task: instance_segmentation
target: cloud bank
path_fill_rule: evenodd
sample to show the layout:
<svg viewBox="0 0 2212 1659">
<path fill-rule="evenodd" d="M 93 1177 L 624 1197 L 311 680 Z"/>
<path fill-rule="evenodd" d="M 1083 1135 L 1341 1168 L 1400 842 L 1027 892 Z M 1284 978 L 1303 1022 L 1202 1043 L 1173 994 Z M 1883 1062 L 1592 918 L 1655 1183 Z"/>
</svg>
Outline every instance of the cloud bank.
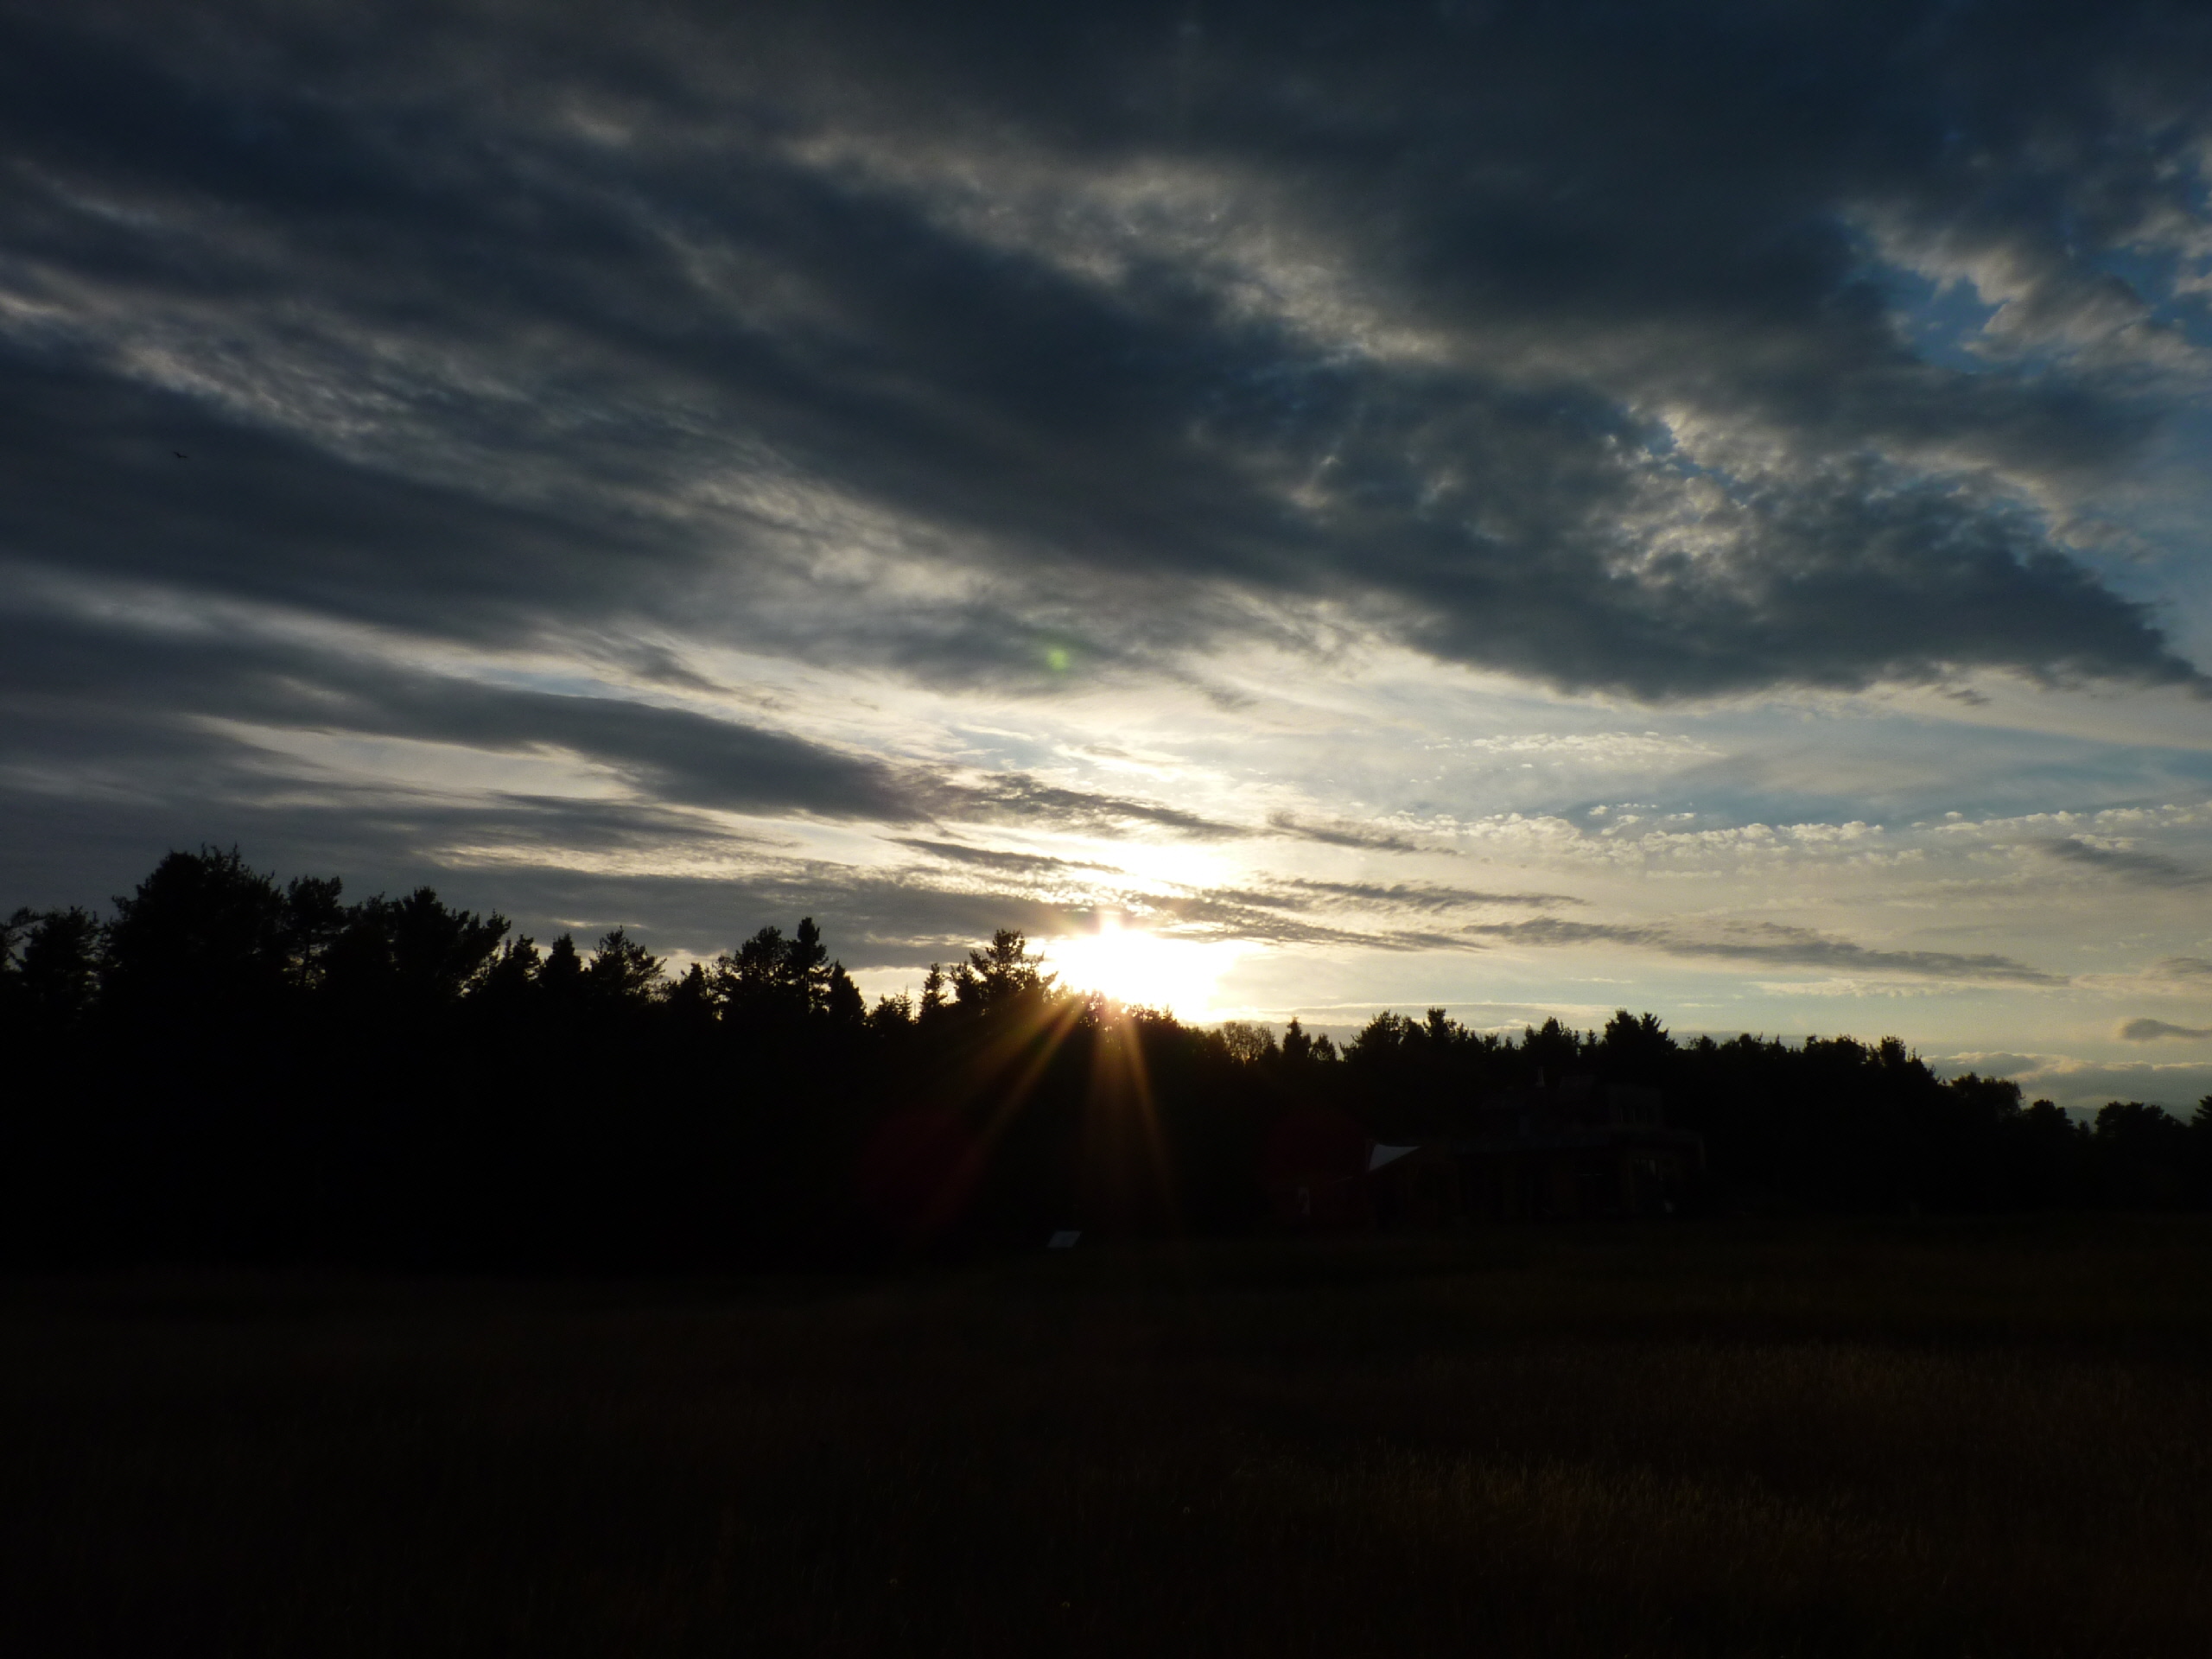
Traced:
<svg viewBox="0 0 2212 1659">
<path fill-rule="evenodd" d="M 2063 492 L 2140 444 L 2190 343 L 2158 282 L 2114 274 L 2118 255 L 2184 255 L 2202 182 L 2202 20 L 2152 7 L 2022 31 L 1993 16 L 1744 16 L 1662 6 L 1591 29 L 1576 10 L 1269 8 L 1208 15 L 1134 6 L 1007 25 L 996 13 L 822 7 L 780 22 L 709 8 L 460 9 L 385 29 L 323 8 L 185 8 L 156 32 L 132 9 L 16 9 L 6 19 L 7 268 L 0 276 L 1 537 L 16 556 L 243 594 L 456 637 L 506 639 L 620 616 L 709 620 L 720 631 L 938 676 L 1034 677 L 1052 639 L 1093 664 L 1144 660 L 1251 622 L 1236 594 L 1294 607 L 1324 601 L 1441 655 L 1560 685 L 1660 699 L 1790 683 L 1851 687 L 1989 665 L 2041 677 L 2202 682 L 2067 538 Z M 1897 317 L 1906 280 L 1969 285 L 1999 318 L 1948 355 L 1918 348 Z"/>
<path fill-rule="evenodd" d="M 2189 1027 L 2148 1018 L 2138 1018 L 2124 1022 L 2117 1034 L 2123 1040 L 2133 1042 L 2147 1042 L 2167 1039 L 2199 1039 L 2212 1038 L 2212 1028 Z"/>
<path fill-rule="evenodd" d="M 207 836 L 397 886 L 426 862 L 498 875 L 510 912 L 618 920 L 712 889 L 707 917 L 835 901 L 882 963 L 1013 918 L 1051 925 L 1121 902 L 1190 933 L 1410 955 L 1609 949 L 1669 961 L 2034 989 L 2065 982 L 2041 941 L 1935 951 L 1856 943 L 1859 925 L 1699 918 L 1595 886 L 1604 871 L 1747 868 L 1745 849 L 1894 859 L 1866 802 L 1756 799 L 1724 745 L 1628 731 L 1471 733 L 1427 694 L 1472 670 L 1538 697 L 1691 705 L 1996 680 L 2203 695 L 2159 551 L 2107 512 L 2208 389 L 2212 26 L 2197 9 L 2141 3 L 2030 18 L 1949 7 L 1111 5 L 1013 16 L 992 7 L 455 4 L 404 15 L 251 1 L 143 7 L 0 5 L 0 853 L 41 898 Z M 1055 753 L 1037 711 L 1089 696 L 1141 720 L 1167 689 L 1230 715 L 1265 698 L 1253 661 L 1300 690 L 1384 658 L 1433 672 L 1370 732 L 1341 709 L 1192 766 L 1100 774 Z M 1372 776 L 1466 761 L 1493 769 L 1702 766 L 1697 803 L 1623 810 L 1619 797 L 1468 803 Z M 2059 818 L 2020 831 L 2019 863 L 2104 876 L 2143 903 L 2203 886 L 2201 863 Z M 2186 797 L 2181 769 L 2067 803 Z"/>
</svg>

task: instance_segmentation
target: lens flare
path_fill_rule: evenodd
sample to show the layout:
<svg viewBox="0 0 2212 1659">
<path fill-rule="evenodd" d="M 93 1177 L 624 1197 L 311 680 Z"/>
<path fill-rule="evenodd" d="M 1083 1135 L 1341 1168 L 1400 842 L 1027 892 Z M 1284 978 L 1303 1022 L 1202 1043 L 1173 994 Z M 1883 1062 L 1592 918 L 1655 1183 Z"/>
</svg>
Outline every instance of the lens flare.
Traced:
<svg viewBox="0 0 2212 1659">
<path fill-rule="evenodd" d="M 1185 1020 L 1202 1020 L 1210 1015 L 1218 980 L 1243 950 L 1237 944 L 1170 939 L 1144 929 L 1126 926 L 1119 916 L 1103 917 L 1096 931 L 1049 941 L 1041 948 L 1049 968 L 1071 991 L 1096 992 L 1119 1003 L 1163 1009 Z"/>
</svg>

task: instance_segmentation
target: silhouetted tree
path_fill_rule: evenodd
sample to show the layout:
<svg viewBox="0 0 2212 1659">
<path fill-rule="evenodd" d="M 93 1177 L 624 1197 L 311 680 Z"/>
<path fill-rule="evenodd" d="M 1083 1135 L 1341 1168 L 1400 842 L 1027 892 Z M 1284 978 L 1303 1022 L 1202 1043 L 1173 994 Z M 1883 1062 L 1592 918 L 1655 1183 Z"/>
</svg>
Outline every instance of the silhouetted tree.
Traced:
<svg viewBox="0 0 2212 1659">
<path fill-rule="evenodd" d="M 175 1039 L 273 1014 L 287 988 L 296 983 L 305 943 L 285 896 L 271 878 L 250 869 L 235 848 L 226 853 L 203 848 L 200 854 L 169 853 L 131 895 L 117 899 L 106 934 L 102 997 L 110 1016 L 126 1030 Z M 314 922 L 326 919 L 317 901 Z"/>
<path fill-rule="evenodd" d="M 472 989 L 472 1000 L 483 1008 L 516 1016 L 527 1007 L 539 982 L 543 958 L 532 938 L 525 935 L 505 942 L 486 964 Z"/>
<path fill-rule="evenodd" d="M 1262 1065 L 1280 1052 L 1275 1039 L 1265 1027 L 1242 1020 L 1227 1020 L 1218 1027 L 1224 1048 L 1230 1058 L 1239 1065 L 1251 1066 Z"/>
<path fill-rule="evenodd" d="M 1294 1016 L 1287 1024 L 1281 1046 L 1283 1058 L 1287 1066 L 1295 1070 L 1311 1066 L 1332 1064 L 1338 1058 L 1335 1045 L 1325 1033 L 1316 1036 L 1306 1033 L 1300 1020 Z"/>
<path fill-rule="evenodd" d="M 2111 1102 L 2098 1109 L 2093 1128 L 2091 1145 L 2105 1199 L 2125 1209 L 2164 1209 L 2176 1207 L 2187 1190 L 2190 1147 L 2188 1126 L 2160 1108 L 2140 1102 Z"/>
<path fill-rule="evenodd" d="M 319 980 L 339 999 L 390 1012 L 400 1004 L 421 1011 L 448 1007 L 481 980 L 496 959 L 508 926 L 505 918 L 449 909 L 426 887 L 395 901 L 375 896 L 343 912 L 311 977 Z M 330 883 L 330 898 L 335 899 L 336 883 Z"/>
<path fill-rule="evenodd" d="M 1599 1040 L 1593 1058 L 1596 1065 L 1610 1081 L 1644 1087 L 1664 1087 L 1673 1075 L 1676 1048 L 1664 1026 L 1650 1012 L 1633 1016 L 1625 1009 L 1618 1009 L 1611 1017 Z"/>
<path fill-rule="evenodd" d="M 1554 1018 L 1548 1018 L 1541 1027 L 1526 1027 L 1520 1048 L 1521 1069 L 1530 1084 L 1541 1079 L 1554 1084 L 1565 1076 L 1581 1068 L 1585 1060 L 1586 1046 L 1580 1036 Z"/>
<path fill-rule="evenodd" d="M 1060 989 L 1020 931 L 1009 929 L 871 1010 L 810 917 L 787 935 L 774 925 L 671 982 L 662 957 L 615 929 L 587 957 L 565 932 L 545 948 L 427 889 L 350 903 L 334 877 L 276 882 L 230 849 L 168 854 L 105 925 L 83 908 L 15 912 L 0 928 L 0 1018 L 12 1084 L 0 1109 L 0 1233 L 16 1250 L 369 1255 L 383 1259 L 607 1264 L 721 1261 L 765 1249 L 827 1251 L 852 1238 L 1034 1237 L 1057 1225 L 1166 1230 L 1258 1224 L 1257 1149 L 1272 1123 L 1315 1109 L 1376 1139 L 1458 1136 L 1485 1099 L 1572 1077 L 1662 1089 L 1670 1121 L 1703 1135 L 1719 1185 L 1739 1201 L 1827 1209 L 2212 1206 L 2212 1096 L 2185 1124 L 2155 1105 L 2112 1102 L 2088 1125 L 1999 1077 L 1941 1078 L 1897 1039 L 1673 1038 L 1655 1015 L 1618 1009 L 1599 1033 L 1548 1020 L 1512 1038 L 1466 1028 L 1441 1008 L 1376 1014 L 1344 1052 L 1292 1019 L 1281 1037 L 1243 1021 L 1210 1031 Z M 883 1157 L 918 1159 L 904 1184 L 880 1180 Z M 906 1195 L 879 1213 L 866 1193 Z"/>
<path fill-rule="evenodd" d="M 857 986 L 847 974 L 841 962 L 833 962 L 829 966 L 823 996 L 823 1012 L 833 1025 L 848 1029 L 866 1024 L 868 1013 L 863 997 Z"/>
<path fill-rule="evenodd" d="M 650 1001 L 663 977 L 663 963 L 641 944 L 629 938 L 624 930 L 615 929 L 601 938 L 583 975 L 586 993 L 609 1007 L 638 1007 Z"/>
<path fill-rule="evenodd" d="M 967 963 L 957 966 L 950 976 L 957 1006 L 976 1014 L 988 1015 L 993 1010 L 1050 991 L 1054 977 L 1041 972 L 1042 957 L 1029 952 L 1025 936 L 1017 930 L 998 929 L 988 947 L 970 951 Z"/>
<path fill-rule="evenodd" d="M 548 1006 L 557 1010 L 572 1007 L 582 997 L 586 967 L 571 934 L 565 932 L 552 941 L 537 971 L 537 985 Z"/>
<path fill-rule="evenodd" d="M 22 1031 L 27 1017 L 27 1008 L 19 963 L 20 950 L 37 917 L 29 907 L 20 907 L 11 914 L 0 918 L 0 1044 L 7 1043 Z"/>
<path fill-rule="evenodd" d="M 830 976 L 827 950 L 811 918 L 804 918 L 789 938 L 776 925 L 765 926 L 732 954 L 718 958 L 714 979 L 718 993 L 737 1018 L 756 1024 L 798 1021 L 828 1008 Z"/>
<path fill-rule="evenodd" d="M 285 896 L 291 976 L 296 988 L 310 990 L 321 985 L 328 950 L 346 930 L 349 918 L 341 900 L 342 881 L 336 878 L 297 877 L 286 885 Z"/>
<path fill-rule="evenodd" d="M 79 906 L 70 906 L 33 917 L 19 912 L 16 921 L 22 930 L 21 959 L 15 974 L 22 1013 L 35 1027 L 52 1037 L 80 1033 L 90 1020 L 99 987 L 101 928 L 97 918 Z"/>
<path fill-rule="evenodd" d="M 718 1012 L 716 997 L 702 963 L 695 962 L 667 991 L 666 1003 L 671 1017 L 679 1028 L 695 1034 L 711 1028 Z"/>
</svg>

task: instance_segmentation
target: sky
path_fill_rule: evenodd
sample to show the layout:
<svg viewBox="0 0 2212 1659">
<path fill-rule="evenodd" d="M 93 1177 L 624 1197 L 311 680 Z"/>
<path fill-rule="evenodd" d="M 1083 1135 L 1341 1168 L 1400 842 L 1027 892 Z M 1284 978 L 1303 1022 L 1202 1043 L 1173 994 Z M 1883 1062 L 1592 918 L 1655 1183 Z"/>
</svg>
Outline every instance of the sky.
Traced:
<svg viewBox="0 0 2212 1659">
<path fill-rule="evenodd" d="M 2212 1082 L 2212 22 L 2200 8 L 2120 5 L 961 6 L 99 4 L 0 6 L 0 905 L 107 904 L 171 848 L 235 844 L 259 868 L 342 875 L 353 896 L 425 885 L 539 938 L 625 928 L 678 965 L 809 913 L 869 993 L 893 992 L 1005 925 L 1024 929 L 1068 979 L 1181 1014 L 1352 1029 L 1384 1007 L 1497 1028 L 1649 1007 L 1678 1033 L 1898 1035 L 1945 1070 L 1994 1072 L 2077 1109 L 2117 1095 L 2187 1108 Z"/>
</svg>

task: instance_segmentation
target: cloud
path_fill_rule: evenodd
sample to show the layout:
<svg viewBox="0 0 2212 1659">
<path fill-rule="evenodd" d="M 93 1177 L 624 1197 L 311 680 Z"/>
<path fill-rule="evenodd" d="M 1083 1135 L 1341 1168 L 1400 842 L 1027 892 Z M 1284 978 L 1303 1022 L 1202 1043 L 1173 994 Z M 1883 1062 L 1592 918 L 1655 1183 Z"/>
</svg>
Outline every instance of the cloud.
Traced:
<svg viewBox="0 0 2212 1659">
<path fill-rule="evenodd" d="M 1268 818 L 1270 828 L 1285 836 L 1332 846 L 1368 850 L 1404 853 L 1449 851 L 1421 843 L 1395 832 L 1344 820 L 1314 822 L 1288 812 L 1275 812 Z"/>
<path fill-rule="evenodd" d="M 1305 878 L 1275 877 L 1264 887 L 1213 890 L 1216 898 L 1270 910 L 1348 909 L 1436 912 L 1480 906 L 1525 906 L 1539 908 L 1580 905 L 1586 901 L 1561 893 L 1495 892 L 1425 882 L 1329 881 Z"/>
<path fill-rule="evenodd" d="M 871 757 L 847 753 L 791 734 L 688 710 L 607 697 L 517 691 L 448 679 L 400 681 L 353 708 L 331 709 L 321 723 L 357 731 L 438 740 L 486 749 L 556 748 L 597 761 L 629 778 L 642 793 L 658 800 L 743 812 L 806 811 L 825 817 L 906 823 L 927 816 L 931 791 L 926 784 Z"/>
<path fill-rule="evenodd" d="M 1128 891 L 1115 887 L 1088 893 L 985 886 L 929 870 L 868 871 L 813 858 L 753 856 L 732 869 L 674 876 L 618 864 L 611 870 L 552 861 L 499 869 L 499 887 L 511 914 L 551 918 L 582 932 L 624 925 L 638 931 L 656 948 L 708 956 L 767 922 L 813 914 L 849 969 L 916 969 L 932 960 L 950 960 L 1001 927 L 1016 927 L 1037 940 L 1080 931 L 1109 910 L 1173 937 L 1287 945 L 1329 945 L 1395 952 L 1471 950 L 1467 939 L 1416 929 L 1335 928 L 1199 894 Z M 461 893 L 481 874 L 462 865 L 448 884 Z"/>
<path fill-rule="evenodd" d="M 2186 1119 L 2193 1104 L 2212 1093 L 2212 1067 L 2201 1063 L 2088 1062 L 2064 1055 L 1966 1052 L 1935 1062 L 1947 1076 L 1974 1070 L 1986 1076 L 2006 1077 L 2019 1083 L 2026 1097 L 2046 1097 L 2084 1117 L 2108 1101 L 2140 1101 L 2160 1106 Z"/>
<path fill-rule="evenodd" d="M 1113 867 L 1093 862 L 1065 860 L 1058 857 L 976 847 L 961 843 L 912 837 L 900 837 L 895 844 L 938 858 L 1014 876 L 1051 876 L 1075 871 L 1085 871 L 1119 874 Z"/>
<path fill-rule="evenodd" d="M 974 782 L 946 782 L 923 789 L 944 816 L 988 821 L 1039 823 L 1068 830 L 1111 836 L 1154 830 L 1196 840 L 1225 840 L 1252 833 L 1242 827 L 1163 804 L 1100 794 L 1049 784 L 1023 774 L 1000 772 Z"/>
<path fill-rule="evenodd" d="M 2018 21 L 1968 8 L 1897 49 L 1894 18 L 1841 10 L 1288 4 L 1255 13 L 1092 7 L 1007 22 L 992 8 L 453 5 L 389 22 L 327 7 L 188 0 L 156 31 L 137 6 L 87 0 L 0 16 L 0 851 L 23 899 L 82 897 L 69 872 L 145 869 L 168 844 L 238 839 L 263 858 L 397 887 L 424 867 L 500 884 L 489 902 L 531 917 L 646 914 L 680 931 L 830 905 L 874 961 L 903 961 L 995 919 L 1065 926 L 1080 902 L 1146 902 L 1164 925 L 1344 950 L 1593 947 L 1937 983 L 2053 984 L 2013 956 L 1876 950 L 1820 930 L 1597 922 L 1570 896 L 1372 878 L 1380 855 L 1426 878 L 1461 844 L 1684 874 L 1800 836 L 1732 820 L 1868 803 L 1753 801 L 1718 748 L 1645 731 L 1618 704 L 2007 674 L 2202 690 L 2170 560 L 2107 574 L 2125 528 L 2098 520 L 2203 401 L 2200 259 L 2212 35 L 2191 12 L 2146 4 Z M 1066 709 L 1179 760 L 1156 688 L 1217 695 L 1336 688 L 1411 653 L 1589 697 L 1613 733 L 1501 738 L 1428 666 L 1415 696 L 1345 699 L 1197 772 L 1101 785 L 1045 733 Z M 1703 758 L 1700 827 L 1604 838 L 1496 781 L 1509 762 L 1666 770 Z M 1193 893 L 1051 856 L 1053 833 L 1311 861 L 1314 875 Z M 2073 866 L 2185 895 L 2204 874 L 2087 818 L 2023 829 Z M 2075 773 L 2065 798 L 2154 798 Z M 1463 928 L 1483 905 L 1548 913 Z"/>
<path fill-rule="evenodd" d="M 2183 1027 L 2149 1018 L 2137 1018 L 2124 1022 L 2115 1033 L 2120 1039 L 2133 1042 L 2147 1042 L 2167 1039 L 2199 1039 L 2212 1038 L 2212 1028 L 2199 1028 Z"/>
<path fill-rule="evenodd" d="M 2163 406 L 2151 371 L 2069 348 L 2119 279 L 2096 262 L 2193 219 L 2200 36 L 2166 28 L 1961 22 L 1910 55 L 1856 25 L 1808 13 L 1751 25 L 1691 9 L 1592 31 L 1573 6 L 1513 24 L 1419 8 L 1347 24 L 1335 7 L 1210 24 L 1189 77 L 1179 28 L 1143 12 L 1033 21 L 1015 37 L 958 8 L 929 22 L 835 5 L 778 21 L 673 5 L 644 28 L 610 10 L 467 9 L 405 31 L 346 28 L 321 9 L 217 8 L 152 38 L 128 7 L 11 18 L 0 125 L 22 181 L 0 213 L 14 262 L 0 298 L 0 537 L 23 558 L 266 598 L 443 635 L 499 640 L 646 621 L 931 677 L 1048 682 L 1050 660 L 1135 672 L 1255 625 L 1249 599 L 1332 607 L 1443 656 L 1559 685 L 1662 699 L 1793 683 L 1852 687 L 1978 667 L 2202 686 L 2152 616 L 2074 555 L 2053 501 L 2136 454 Z M 2007 271 L 2006 323 L 1970 366 L 1914 350 L 1892 317 L 1882 260 L 1923 257 L 1910 226 L 1941 224 L 1979 272 Z"/>
<path fill-rule="evenodd" d="M 663 802 L 747 812 L 797 811 L 907 823 L 928 817 L 937 803 L 935 781 L 871 756 L 853 753 L 749 722 L 614 696 L 553 693 L 424 671 L 405 663 L 257 639 L 114 632 L 48 617 L 22 646 L 0 693 L 60 724 L 45 745 L 35 723 L 19 725 L 3 747 L 24 757 L 43 747 L 81 754 L 62 733 L 95 712 L 110 722 L 159 728 L 165 741 L 187 721 L 289 733 L 327 733 L 454 745 L 491 753 L 562 752 L 605 767 Z M 70 694 L 66 709 L 51 707 L 61 693 Z"/>
<path fill-rule="evenodd" d="M 1030 896 L 1045 898 L 1071 922 L 1111 910 L 1166 932 L 1275 944 L 1334 945 L 1363 950 L 1465 951 L 1480 948 L 1461 935 L 1376 918 L 1348 926 L 1314 919 L 1314 913 L 1357 910 L 1371 918 L 1397 916 L 1408 919 L 1475 906 L 1580 904 L 1567 895 L 1493 893 L 1423 883 L 1388 884 L 1271 878 L 1266 887 L 1182 888 L 1145 880 L 1105 864 L 916 837 L 899 837 L 894 844 L 1021 885 Z M 925 885 L 939 884 L 938 876 L 919 868 L 900 879 Z"/>
<path fill-rule="evenodd" d="M 1278 945 L 1320 945 L 1391 952 L 1432 951 L 1463 952 L 1479 948 L 1460 934 L 1416 926 L 1344 926 L 1311 919 L 1286 909 L 1268 896 L 1224 889 L 1217 892 L 1133 891 L 1122 896 L 1121 907 L 1157 929 L 1174 933 Z"/>
<path fill-rule="evenodd" d="M 1081 912 L 1024 894 L 938 885 L 813 861 L 789 860 L 709 877 L 629 871 L 610 874 L 553 866 L 499 871 L 499 889 L 517 917 L 538 918 L 539 935 L 567 927 L 583 938 L 618 925 L 633 929 L 657 950 L 712 957 L 771 923 L 788 928 L 803 914 L 816 918 L 833 953 L 851 970 L 918 970 L 932 961 L 952 962 L 1003 927 L 1014 927 L 1038 939 L 1073 930 Z M 438 884 L 464 898 L 481 874 L 462 869 Z"/>
<path fill-rule="evenodd" d="M 2140 885 L 2177 889 L 2190 889 L 2212 885 L 2212 875 L 2158 854 L 2096 845 L 2075 836 L 2046 842 L 2044 850 L 2054 858 L 2110 874 Z"/>
<path fill-rule="evenodd" d="M 2044 985 L 2063 984 L 2065 980 L 1999 955 L 1890 950 L 1871 948 L 1804 928 L 1773 924 L 1743 925 L 1719 937 L 1700 937 L 1665 925 L 1584 923 L 1553 918 L 1538 918 L 1519 922 L 1470 924 L 1462 931 L 1475 936 L 1539 948 L 1608 944 L 1649 950 L 1678 957 L 1791 965 L 1870 976 Z"/>
<path fill-rule="evenodd" d="M 0 744 L 0 755 L 21 765 L 81 765 L 105 748 L 120 761 L 134 751 L 249 740 L 256 734 L 318 733 L 453 745 L 483 753 L 566 754 L 612 775 L 645 799 L 717 810 L 907 825 L 938 822 L 1012 823 L 1104 836 L 1159 835 L 1199 840 L 1236 839 L 1252 830 L 1160 802 L 1067 787 L 1018 771 L 980 772 L 860 753 L 730 715 L 578 690 L 556 692 L 427 671 L 405 660 L 222 630 L 125 628 L 51 613 L 39 618 L 0 675 L 0 696 L 22 716 Z M 184 737 L 178 728 L 190 721 L 219 728 Z"/>
</svg>

